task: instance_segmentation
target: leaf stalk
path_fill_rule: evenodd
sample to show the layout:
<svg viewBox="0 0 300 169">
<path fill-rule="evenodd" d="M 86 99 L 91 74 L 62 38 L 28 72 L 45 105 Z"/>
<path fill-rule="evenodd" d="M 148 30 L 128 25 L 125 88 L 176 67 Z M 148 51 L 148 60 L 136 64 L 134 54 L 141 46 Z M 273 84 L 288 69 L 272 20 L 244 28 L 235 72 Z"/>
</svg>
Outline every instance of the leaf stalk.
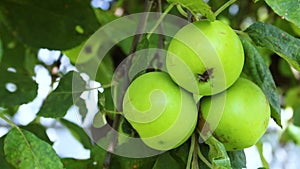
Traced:
<svg viewBox="0 0 300 169">
<path fill-rule="evenodd" d="M 216 17 L 221 13 L 227 8 L 235 2 L 238 0 L 230 0 L 228 1 L 224 4 L 214 13 L 215 17 Z"/>
</svg>

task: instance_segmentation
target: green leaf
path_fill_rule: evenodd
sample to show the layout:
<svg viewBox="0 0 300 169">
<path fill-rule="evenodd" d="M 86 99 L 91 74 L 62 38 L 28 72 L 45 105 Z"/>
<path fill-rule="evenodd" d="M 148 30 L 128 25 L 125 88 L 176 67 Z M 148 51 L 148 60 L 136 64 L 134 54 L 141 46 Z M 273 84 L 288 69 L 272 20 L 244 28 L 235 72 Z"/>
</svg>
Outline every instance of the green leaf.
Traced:
<svg viewBox="0 0 300 169">
<path fill-rule="evenodd" d="M 170 153 L 174 158 L 175 159 L 178 161 L 180 161 L 185 164 L 187 163 L 187 161 L 189 153 L 189 147 L 190 145 L 188 141 L 187 140 L 184 144 L 177 148 L 170 151 Z"/>
<path fill-rule="evenodd" d="M 214 137 L 210 137 L 205 143 L 209 145 L 209 150 L 208 155 L 212 164 L 213 167 L 227 168 L 231 168 L 230 158 L 229 157 L 225 149 L 225 148 L 222 143 L 221 143 L 216 139 Z"/>
<path fill-rule="evenodd" d="M 23 44 L 18 41 L 11 33 L 9 30 L 7 30 L 5 26 L 1 23 L 0 24 L 0 35 L 2 42 L 2 57 L 1 64 L 6 66 L 7 67 L 12 67 L 15 69 L 22 71 L 24 71 L 23 66 L 24 68 L 23 64 L 25 59 L 25 50 L 26 50 Z"/>
<path fill-rule="evenodd" d="M 69 50 L 64 51 L 63 53 L 67 55 L 71 61 L 71 62 L 75 64 L 78 70 L 87 73 L 90 77 L 90 78 L 99 82 L 103 85 L 109 85 L 111 82 L 113 75 L 114 67 L 112 57 L 108 54 L 103 58 L 101 58 L 97 57 L 103 53 L 103 49 L 102 47 L 107 45 L 108 44 L 112 43 L 113 34 L 111 37 L 110 37 L 103 35 L 103 37 L 99 39 L 93 39 L 82 43 L 78 46 Z"/>
<path fill-rule="evenodd" d="M 6 161 L 5 157 L 4 148 L 4 140 L 6 136 L 2 136 L 1 138 L 0 136 L 0 165 L 1 169 L 14 169 L 14 167 Z"/>
<path fill-rule="evenodd" d="M 64 119 L 60 119 L 60 121 L 63 125 L 69 129 L 72 134 L 84 147 L 84 148 L 89 149 L 93 148 L 92 143 L 90 138 L 84 130 L 84 129 L 77 125 L 76 124 Z"/>
<path fill-rule="evenodd" d="M 112 80 L 113 75 L 114 67 L 112 59 L 113 58 L 109 56 L 105 56 L 107 57 L 104 57 L 99 66 L 97 72 L 96 78 L 95 80 L 99 82 L 104 86 L 105 85 L 110 85 Z"/>
<path fill-rule="evenodd" d="M 257 23 L 252 24 L 246 31 L 249 35 L 256 45 L 269 49 L 276 53 L 284 59 L 296 69 L 300 72 L 300 39 L 294 37 L 290 35 L 286 32 L 272 25 L 260 22 L 255 22 Z"/>
<path fill-rule="evenodd" d="M 181 161 L 178 161 L 171 156 L 167 151 L 166 153 L 159 155 L 152 169 L 180 169 L 185 167 L 182 163 L 178 163 Z"/>
<path fill-rule="evenodd" d="M 107 124 L 107 115 L 111 115 L 112 112 L 115 112 L 113 107 L 113 109 L 109 110 L 110 105 L 106 99 L 106 93 L 110 94 L 111 96 L 111 92 L 107 92 L 105 88 L 103 93 L 99 92 L 98 93 L 98 106 L 99 110 L 95 115 L 93 121 L 93 126 L 96 128 L 100 128 Z M 113 104 L 111 105 L 114 106 Z"/>
<path fill-rule="evenodd" d="M 0 72 L 1 76 L 0 81 L 0 98 L 2 98 L 0 101 L 0 107 L 14 107 L 12 106 L 23 104 L 33 100 L 36 97 L 37 93 L 38 86 L 34 81 L 31 76 L 29 76 L 24 72 L 17 71 L 16 73 L 14 72 L 8 71 L 6 67 L 0 64 Z"/>
<path fill-rule="evenodd" d="M 278 71 L 279 73 L 277 74 L 280 74 L 285 77 L 290 79 L 291 83 L 290 81 L 290 85 L 293 84 L 294 84 L 293 81 L 295 79 L 295 75 L 294 75 L 290 65 L 287 61 L 281 58 L 279 59 L 278 60 Z"/>
<path fill-rule="evenodd" d="M 1 76 L 0 83 L 0 97 L 5 99 L 0 99 L 0 106 L 8 108 L 13 107 L 17 105 L 23 104 L 33 100 L 36 97 L 38 86 L 31 77 L 35 74 L 33 72 L 36 59 L 36 51 L 30 50 L 25 48 L 23 44 L 17 41 L 5 27 L 0 22 L 0 35 L 2 43 L 2 58 L 0 64 L 0 72 Z M 16 91 L 12 92 L 8 91 L 6 87 L 8 85 L 15 87 Z M 10 70 L 12 71 L 8 71 L 8 67 Z"/>
<path fill-rule="evenodd" d="M 211 7 L 202 0 L 168 0 L 169 3 L 177 3 L 183 6 L 188 9 L 195 15 L 197 15 L 199 13 L 201 14 L 210 20 L 210 21 L 214 21 L 216 19 L 213 12 L 212 13 Z"/>
<path fill-rule="evenodd" d="M 131 36 L 127 38 L 117 43 L 119 44 L 116 44 L 120 47 L 127 57 L 130 53 L 130 51 L 134 37 L 135 36 Z"/>
<path fill-rule="evenodd" d="M 157 157 L 156 156 L 145 158 L 132 158 L 124 157 L 116 155 L 112 155 L 112 160 L 110 164 L 110 169 L 136 169 L 134 168 L 141 169 L 152 169 L 153 166 Z M 167 169 L 169 168 L 164 168 Z"/>
<path fill-rule="evenodd" d="M 0 41 L 0 64 L 2 59 L 3 53 L 3 48 L 1 38 Z"/>
<path fill-rule="evenodd" d="M 91 150 L 91 160 L 92 158 L 93 162 L 96 162 L 96 165 L 94 165 L 98 168 L 103 168 L 103 163 L 105 159 L 105 158 L 107 152 L 103 149 L 97 145 L 95 145 Z"/>
<path fill-rule="evenodd" d="M 284 97 L 284 100 L 285 106 L 296 107 L 294 106 L 300 105 L 300 100 L 299 98 L 300 94 L 300 90 L 299 86 L 295 86 L 297 87 L 290 87 L 287 91 Z"/>
<path fill-rule="evenodd" d="M 79 1 L 57 0 L 48 1 L 28 0 L 0 0 L 0 16 L 2 16 L 5 24 L 14 34 L 19 39 L 26 44 L 36 48 L 63 49 L 68 49 L 78 45 L 98 29 L 99 25 L 92 9 L 89 1 Z M 81 31 L 77 31 L 80 26 Z"/>
<path fill-rule="evenodd" d="M 36 123 L 31 123 L 26 126 L 22 126 L 21 128 L 25 130 L 29 131 L 37 136 L 37 137 L 51 145 L 52 143 L 47 134 L 46 131 L 47 128 L 40 124 Z"/>
<path fill-rule="evenodd" d="M 300 4 L 298 0 L 265 0 L 266 3 L 271 7 L 274 12 L 283 17 L 289 21 L 293 23 L 299 27 L 300 27 Z"/>
<path fill-rule="evenodd" d="M 79 108 L 79 112 L 82 117 L 82 120 L 85 119 L 88 112 L 87 106 L 85 100 L 81 98 L 78 98 L 78 101 L 74 104 Z"/>
<path fill-rule="evenodd" d="M 263 154 L 263 143 L 259 141 L 256 145 L 258 151 L 260 156 L 260 158 L 262 162 L 264 168 L 270 168 L 268 163 L 265 158 Z"/>
<path fill-rule="evenodd" d="M 63 158 L 65 159 L 61 159 L 65 169 L 98 169 L 103 167 L 101 166 L 97 166 L 92 159 L 83 160 L 68 158 Z"/>
<path fill-rule="evenodd" d="M 105 108 L 108 110 L 113 111 L 115 107 L 114 106 L 114 100 L 113 102 L 111 87 L 104 89 L 104 92 L 103 93 L 105 97 Z"/>
<path fill-rule="evenodd" d="M 65 169 L 86 169 L 91 162 L 90 160 L 80 160 L 68 158 L 63 158 L 65 159 L 61 159 L 62 162 Z"/>
<path fill-rule="evenodd" d="M 23 72 L 31 76 L 35 76 L 34 69 L 34 68 L 38 61 L 37 60 L 37 49 L 31 49 L 27 48 L 14 37 L 9 30 L 6 29 L 2 23 L 0 23 L 0 35 L 2 43 L 2 58 L 0 63 L 1 66 L 13 68 L 17 71 Z"/>
<path fill-rule="evenodd" d="M 300 127 L 300 105 L 296 105 L 298 106 L 294 106 L 293 111 L 294 111 L 293 114 L 293 124 L 296 126 Z"/>
<path fill-rule="evenodd" d="M 137 132 L 133 129 L 132 125 L 124 118 L 122 118 L 120 124 L 120 126 L 118 132 L 122 135 L 124 135 L 130 137 L 139 137 Z M 125 138 L 127 137 L 119 136 L 119 140 L 123 138 L 123 139 L 127 139 L 126 141 L 129 139 Z"/>
<path fill-rule="evenodd" d="M 100 128 L 106 125 L 107 123 L 106 119 L 105 114 L 101 112 L 97 112 L 93 118 L 93 124 L 92 124 L 94 128 Z"/>
<path fill-rule="evenodd" d="M 112 80 L 114 68 L 112 57 L 108 55 L 109 56 L 105 56 L 101 61 L 97 58 L 99 57 L 92 57 L 92 59 L 88 60 L 88 61 L 81 64 L 77 64 L 76 67 L 77 67 L 79 71 L 83 71 L 86 73 L 93 79 L 105 86 L 108 85 L 110 85 Z"/>
<path fill-rule="evenodd" d="M 104 11 L 100 9 L 96 9 L 98 8 L 94 9 L 95 14 L 99 22 L 103 25 L 107 24 L 113 21 L 114 20 L 118 19 L 120 17 L 117 17 L 114 13 L 115 11 L 114 10 Z M 137 2 L 136 5 L 138 4 Z M 128 1 L 127 3 L 129 3 Z"/>
<path fill-rule="evenodd" d="M 66 114 L 68 109 L 75 103 L 76 104 L 80 99 L 80 97 L 81 93 L 85 91 L 85 87 L 86 83 L 81 77 L 79 73 L 75 72 L 70 72 L 68 73 L 62 77 L 57 88 L 52 92 L 50 94 L 45 100 L 42 106 L 37 115 L 39 116 L 56 118 L 58 117 L 62 117 Z"/>
<path fill-rule="evenodd" d="M 41 140 L 33 134 L 25 130 L 13 128 L 8 134 L 5 139 L 4 146 L 4 150 L 7 161 L 11 163 L 15 167 L 19 169 L 51 169 L 55 168 L 58 169 L 62 169 L 63 166 L 59 158 L 55 152 L 50 145 L 45 142 Z"/>
<path fill-rule="evenodd" d="M 282 143 L 286 143 L 292 141 L 296 144 L 299 145 L 300 145 L 300 127 L 296 126 L 292 124 L 291 124 L 289 125 L 288 125 L 286 129 L 285 129 L 280 137 L 280 142 Z"/>
<path fill-rule="evenodd" d="M 200 157 L 202 156 L 202 158 L 205 158 L 206 161 L 209 157 L 208 158 L 209 151 L 210 149 L 208 145 L 204 143 L 200 144 L 199 145 L 198 157 Z M 204 169 L 210 169 L 210 167 L 205 163 L 204 163 L 203 159 L 200 158 L 199 159 L 199 168 Z"/>
<path fill-rule="evenodd" d="M 294 31 L 297 31 L 293 29 L 293 27 L 296 28 L 298 27 L 296 26 L 285 19 L 283 19 L 279 17 L 278 16 L 274 22 L 272 22 L 272 26 L 273 25 L 283 30 L 284 31 L 289 33 L 290 35 L 295 36 L 298 34 Z"/>
<path fill-rule="evenodd" d="M 281 111 L 280 106 L 280 102 L 278 94 L 276 92 L 276 86 L 271 73 L 260 54 L 256 48 L 247 40 L 243 38 L 241 38 L 242 43 L 244 48 L 245 56 L 245 61 L 243 71 L 247 76 L 261 88 L 269 101 L 269 102 L 271 106 L 271 115 L 278 125 L 281 126 L 281 117 L 280 113 Z"/>
<path fill-rule="evenodd" d="M 246 168 L 246 158 L 245 154 L 243 150 L 238 150 L 240 151 L 233 151 L 227 152 L 230 159 L 231 165 L 233 169 L 239 169 Z"/>
</svg>

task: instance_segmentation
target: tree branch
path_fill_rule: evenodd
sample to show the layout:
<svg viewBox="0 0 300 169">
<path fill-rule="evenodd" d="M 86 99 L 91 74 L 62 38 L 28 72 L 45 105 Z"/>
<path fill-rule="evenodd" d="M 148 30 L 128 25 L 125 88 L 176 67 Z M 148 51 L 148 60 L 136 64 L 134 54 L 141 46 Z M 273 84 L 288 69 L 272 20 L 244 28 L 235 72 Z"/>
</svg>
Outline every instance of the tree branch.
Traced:
<svg viewBox="0 0 300 169">
<path fill-rule="evenodd" d="M 160 50 L 158 50 L 154 55 L 154 56 L 150 62 L 149 66 L 155 67 L 154 66 L 155 60 L 157 60 L 157 69 L 160 70 L 162 69 L 163 65 L 162 54 L 161 56 Z M 160 24 L 158 26 L 159 33 L 158 38 L 158 49 L 163 49 L 164 49 L 165 45 L 165 38 L 163 30 L 163 26 L 164 25 Z M 161 13 L 160 14 L 161 16 L 162 10 L 162 4 L 161 0 L 157 0 L 157 12 Z"/>
<path fill-rule="evenodd" d="M 122 108 L 122 103 L 125 93 L 125 92 L 129 85 L 130 81 L 128 74 L 129 67 L 131 66 L 133 57 L 132 56 L 127 59 L 126 63 L 122 68 L 122 76 L 116 77 L 119 78 L 124 78 L 124 80 L 122 84 L 122 89 L 119 91 L 122 93 L 118 94 L 117 100 L 118 98 L 117 104 L 117 108 L 119 112 L 123 111 Z M 134 37 L 130 51 L 130 55 L 133 55 L 136 50 L 141 37 L 140 31 L 142 33 L 145 28 L 148 15 L 147 13 L 144 13 L 140 19 L 136 33 Z M 112 136 L 111 137 L 110 142 L 108 146 L 108 150 L 109 150 L 106 155 L 103 165 L 104 169 L 109 169 L 110 164 L 112 155 L 114 152 L 118 142 L 118 138 L 117 132 L 113 132 Z M 122 115 L 118 114 L 116 114 L 113 121 L 112 130 L 113 130 L 117 131 L 120 125 L 121 119 L 122 119 Z M 148 12 L 150 11 L 153 4 L 153 0 L 145 0 L 145 5 L 144 12 Z"/>
</svg>

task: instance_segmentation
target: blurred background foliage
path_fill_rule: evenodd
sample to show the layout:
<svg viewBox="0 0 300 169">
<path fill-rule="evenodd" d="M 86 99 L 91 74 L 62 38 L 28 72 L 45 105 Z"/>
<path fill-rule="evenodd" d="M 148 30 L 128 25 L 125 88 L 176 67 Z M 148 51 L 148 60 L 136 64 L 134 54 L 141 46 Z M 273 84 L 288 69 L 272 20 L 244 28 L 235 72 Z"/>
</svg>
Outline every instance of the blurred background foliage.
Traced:
<svg viewBox="0 0 300 169">
<path fill-rule="evenodd" d="M 72 98 L 72 92 L 63 96 L 57 94 L 61 90 L 67 90 L 71 85 L 72 76 L 80 76 L 72 70 L 92 64 L 93 60 L 77 60 L 80 51 L 88 51 L 88 48 L 82 48 L 86 41 L 97 29 L 106 24 L 125 15 L 141 12 L 145 11 L 145 2 L 140 0 L 95 0 L 91 1 L 87 0 L 62 1 L 58 0 L 53 1 L 19 0 L 0 0 L 0 113 L 6 115 L 24 130 L 29 131 L 35 135 L 26 134 L 25 140 L 35 142 L 46 149 L 50 148 L 40 142 L 42 140 L 53 145 L 53 140 L 49 139 L 49 128 L 68 128 L 74 136 L 90 153 L 89 158 L 82 160 L 71 157 L 67 158 L 61 157 L 59 162 L 54 162 L 53 166 L 63 166 L 68 169 L 87 168 L 100 168 L 104 165 L 111 164 L 110 168 L 152 168 L 156 169 L 165 168 L 185 168 L 190 143 L 188 142 L 175 149 L 158 156 L 141 159 L 133 159 L 112 155 L 107 163 L 107 152 L 90 142 L 87 136 L 79 124 L 72 123 L 70 119 L 65 120 L 65 115 L 74 103 L 66 102 Z M 294 145 L 300 145 L 300 88 L 299 84 L 300 76 L 299 72 L 291 66 L 287 61 L 271 50 L 261 47 L 257 48 L 271 72 L 277 87 L 277 92 L 280 96 L 280 101 L 282 128 L 278 127 L 275 123 L 271 123 L 267 133 L 256 146 L 260 158 L 261 166 L 268 168 L 290 168 L 294 165 L 286 165 L 284 161 L 278 162 L 279 158 L 291 160 L 300 153 L 299 149 L 295 148 L 296 153 L 292 154 Z M 238 0 L 228 8 L 218 15 L 217 19 L 229 24 L 234 30 L 245 31 L 249 26 L 258 21 L 271 24 L 281 29 L 299 40 L 300 35 L 299 18 L 293 23 L 287 20 L 287 18 L 274 12 L 270 4 L 277 2 L 259 0 L 258 2 Z M 113 71 L 129 53 L 134 37 L 130 37 L 115 45 L 107 54 L 99 68 L 95 81 L 105 85 L 109 85 L 113 76 Z M 114 107 L 111 98 L 110 88 L 106 88 L 104 92 L 96 91 L 99 95 L 97 103 L 100 112 L 104 112 L 105 116 L 102 125 L 112 125 L 115 117 Z M 8 159 L 5 151 L 5 137 L 12 139 L 21 137 L 15 132 L 9 135 L 7 133 L 10 128 L 6 122 L 0 121 L 3 129 L 0 140 L 0 169 L 7 169 L 15 168 L 19 165 L 16 161 Z M 237 168 L 246 167 L 246 158 L 243 151 L 229 154 L 232 167 Z M 33 112 L 21 111 L 21 107 L 39 97 L 40 101 Z M 228 0 L 208 0 L 208 4 L 214 12 L 221 7 Z M 49 81 L 46 88 L 41 87 L 45 84 L 38 79 L 37 68 L 45 70 Z M 75 103 L 79 108 L 80 117 L 84 118 L 88 110 L 83 99 Z M 157 47 L 158 36 L 154 34 L 147 44 L 141 42 L 138 48 L 142 49 L 144 45 L 151 47 Z M 34 114 L 24 124 L 19 124 L 17 116 L 21 114 Z M 128 134 L 134 133 L 123 119 L 121 132 Z M 207 159 L 209 150 L 208 145 L 202 144 L 201 149 Z M 290 11 L 300 14 L 299 1 L 289 1 L 298 3 Z M 174 7 L 169 13 L 187 19 Z M 150 11 L 159 11 L 159 3 L 155 1 Z M 52 117 L 54 122 L 50 124 L 44 123 L 44 117 Z M 162 9 L 166 9 L 169 5 L 167 1 L 161 1 Z M 203 161 L 199 160 L 199 168 L 207 168 Z M 42 54 L 41 49 L 49 49 L 51 54 Z M 165 49 L 171 39 L 170 37 L 165 37 Z M 82 79 L 82 89 L 89 85 Z M 59 156 L 52 153 L 47 154 L 55 159 Z M 296 58 L 300 58 L 299 47 Z M 6 151 L 14 151 L 8 146 Z M 29 168 L 24 164 L 19 168 Z M 20 158 L 15 155 L 11 155 L 11 158 Z M 25 152 L 24 156 L 33 156 Z M 13 144 L 24 144 L 20 141 Z M 277 156 L 283 152 L 283 157 Z M 295 169 L 300 166 L 295 164 Z M 49 58 L 43 59 L 43 55 Z M 77 67 L 73 67 L 77 61 Z M 47 155 L 45 151 L 40 153 Z"/>
</svg>

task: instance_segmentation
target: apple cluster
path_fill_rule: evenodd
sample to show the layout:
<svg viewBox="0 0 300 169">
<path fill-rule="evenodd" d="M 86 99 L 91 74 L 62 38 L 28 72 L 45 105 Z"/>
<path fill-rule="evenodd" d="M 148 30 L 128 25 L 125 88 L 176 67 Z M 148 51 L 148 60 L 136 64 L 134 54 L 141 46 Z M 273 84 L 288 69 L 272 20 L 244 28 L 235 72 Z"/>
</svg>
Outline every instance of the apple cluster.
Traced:
<svg viewBox="0 0 300 169">
<path fill-rule="evenodd" d="M 159 150 L 169 150 L 177 147 L 186 141 L 191 135 L 196 127 L 204 141 L 212 135 L 225 145 L 227 151 L 238 150 L 251 146 L 256 143 L 266 130 L 270 116 L 270 109 L 268 101 L 260 88 L 253 82 L 244 78 L 240 77 L 244 63 L 244 54 L 243 47 L 238 36 L 229 26 L 219 21 L 211 22 L 204 20 L 191 23 L 180 29 L 175 35 L 169 45 L 166 60 L 167 72 L 150 72 L 137 77 L 129 86 L 125 94 L 123 102 L 123 115 L 137 132 L 145 144 L 154 149 Z"/>
</svg>

